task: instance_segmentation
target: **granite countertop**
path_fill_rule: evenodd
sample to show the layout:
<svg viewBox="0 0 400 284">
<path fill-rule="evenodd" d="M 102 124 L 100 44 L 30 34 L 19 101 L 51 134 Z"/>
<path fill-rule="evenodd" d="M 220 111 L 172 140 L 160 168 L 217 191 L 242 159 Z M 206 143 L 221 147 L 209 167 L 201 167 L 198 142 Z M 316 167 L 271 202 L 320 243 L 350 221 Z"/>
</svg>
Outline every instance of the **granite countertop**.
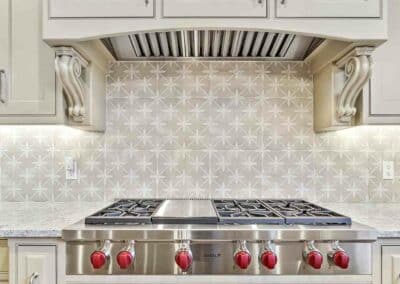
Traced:
<svg viewBox="0 0 400 284">
<path fill-rule="evenodd" d="M 110 202 L 100 202 L 0 202 L 0 238 L 25 237 L 40 237 L 47 238 L 60 237 L 62 229 L 78 221 L 104 207 Z"/>
<path fill-rule="evenodd" d="M 379 238 L 400 238 L 400 203 L 322 203 L 320 205 L 328 208 L 340 213 L 351 217 L 353 221 L 361 223 L 377 229 Z"/>
<path fill-rule="evenodd" d="M 56 238 L 61 236 L 61 230 L 66 227 L 82 219 L 109 204 L 109 202 L 4 202 L 0 202 L 0 238 L 36 237 L 51 238 Z M 400 216 L 400 203 L 324 203 L 320 205 L 349 216 L 355 221 L 376 228 L 380 238 L 400 238 L 400 218 L 392 218 L 392 216 Z"/>
</svg>

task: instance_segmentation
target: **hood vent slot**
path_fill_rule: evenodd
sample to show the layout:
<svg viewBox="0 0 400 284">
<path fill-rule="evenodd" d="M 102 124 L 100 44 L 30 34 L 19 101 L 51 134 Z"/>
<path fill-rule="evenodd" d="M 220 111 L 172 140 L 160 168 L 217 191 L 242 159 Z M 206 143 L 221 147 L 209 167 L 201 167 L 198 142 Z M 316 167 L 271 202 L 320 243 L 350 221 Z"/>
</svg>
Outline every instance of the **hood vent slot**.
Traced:
<svg viewBox="0 0 400 284">
<path fill-rule="evenodd" d="M 213 31 L 205 30 L 185 30 L 181 31 L 139 33 L 103 39 L 103 43 L 118 60 L 131 60 L 143 58 L 177 58 L 181 57 L 226 58 L 254 58 L 273 59 L 296 60 L 302 60 L 315 49 L 318 45 L 315 44 L 317 38 L 291 34 L 269 32 L 217 30 Z"/>
</svg>

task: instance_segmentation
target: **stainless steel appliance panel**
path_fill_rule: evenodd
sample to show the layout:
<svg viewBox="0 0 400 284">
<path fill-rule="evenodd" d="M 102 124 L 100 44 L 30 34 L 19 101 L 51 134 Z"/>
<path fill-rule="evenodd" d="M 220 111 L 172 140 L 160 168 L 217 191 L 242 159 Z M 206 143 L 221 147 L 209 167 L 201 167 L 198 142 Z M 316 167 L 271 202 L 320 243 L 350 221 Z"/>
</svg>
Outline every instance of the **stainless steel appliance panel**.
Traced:
<svg viewBox="0 0 400 284">
<path fill-rule="evenodd" d="M 216 241 L 192 242 L 190 246 L 194 260 L 193 264 L 187 272 L 182 272 L 174 261 L 175 253 L 181 246 L 181 242 L 136 242 L 135 249 L 136 255 L 134 265 L 125 270 L 120 269 L 114 257 L 126 246 L 126 242 L 112 242 L 109 262 L 104 268 L 95 270 L 90 263 L 90 255 L 102 245 L 102 241 L 92 242 L 68 242 L 66 248 L 67 254 L 66 271 L 67 275 L 177 275 L 181 274 L 206 275 L 228 275 L 232 274 L 255 275 L 366 275 L 372 274 L 372 243 L 362 242 L 340 242 L 341 247 L 350 255 L 350 265 L 348 269 L 341 269 L 333 265 L 328 261 L 327 254 L 331 249 L 332 242 L 316 242 L 316 246 L 322 253 L 324 257 L 324 262 L 321 270 L 315 270 L 305 264 L 302 256 L 305 246 L 305 242 L 277 242 L 273 247 L 278 257 L 278 263 L 275 269 L 271 270 L 266 269 L 260 264 L 259 259 L 264 247 L 264 242 L 247 242 L 247 246 L 252 256 L 252 262 L 248 269 L 244 270 L 239 269 L 234 263 L 233 256 L 238 244 L 234 241 Z"/>
</svg>

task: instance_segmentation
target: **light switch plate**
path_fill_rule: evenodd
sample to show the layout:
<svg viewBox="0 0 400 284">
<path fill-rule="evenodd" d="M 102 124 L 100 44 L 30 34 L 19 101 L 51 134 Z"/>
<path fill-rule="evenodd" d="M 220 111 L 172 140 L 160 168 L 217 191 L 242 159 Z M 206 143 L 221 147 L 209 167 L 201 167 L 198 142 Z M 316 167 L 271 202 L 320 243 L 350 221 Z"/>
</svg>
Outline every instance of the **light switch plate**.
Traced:
<svg viewBox="0 0 400 284">
<path fill-rule="evenodd" d="M 393 180 L 394 178 L 394 161 L 383 161 L 382 164 L 382 178 L 385 180 Z"/>
</svg>

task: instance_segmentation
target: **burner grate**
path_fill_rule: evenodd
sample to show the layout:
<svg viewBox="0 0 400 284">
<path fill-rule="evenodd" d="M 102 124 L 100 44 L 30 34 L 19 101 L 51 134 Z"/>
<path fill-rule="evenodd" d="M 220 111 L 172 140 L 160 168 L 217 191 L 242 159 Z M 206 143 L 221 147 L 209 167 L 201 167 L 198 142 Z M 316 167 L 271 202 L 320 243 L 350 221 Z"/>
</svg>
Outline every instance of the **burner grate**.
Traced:
<svg viewBox="0 0 400 284">
<path fill-rule="evenodd" d="M 157 210 L 163 201 L 164 200 L 143 200 L 129 199 L 125 199 L 116 202 L 109 206 L 101 210 L 90 216 L 85 218 L 85 224 L 109 224 L 113 225 L 120 224 L 130 224 L 151 223 L 151 217 L 156 210 Z"/>
<path fill-rule="evenodd" d="M 325 208 L 319 206 L 309 202 L 302 200 L 292 200 L 260 200 L 262 202 L 280 215 L 285 218 L 285 223 L 288 224 L 318 225 L 351 225 L 351 218 L 347 217 Z"/>
<path fill-rule="evenodd" d="M 219 219 L 219 223 L 224 224 L 283 224 L 285 220 L 270 208 L 258 200 L 212 200 Z"/>
</svg>

